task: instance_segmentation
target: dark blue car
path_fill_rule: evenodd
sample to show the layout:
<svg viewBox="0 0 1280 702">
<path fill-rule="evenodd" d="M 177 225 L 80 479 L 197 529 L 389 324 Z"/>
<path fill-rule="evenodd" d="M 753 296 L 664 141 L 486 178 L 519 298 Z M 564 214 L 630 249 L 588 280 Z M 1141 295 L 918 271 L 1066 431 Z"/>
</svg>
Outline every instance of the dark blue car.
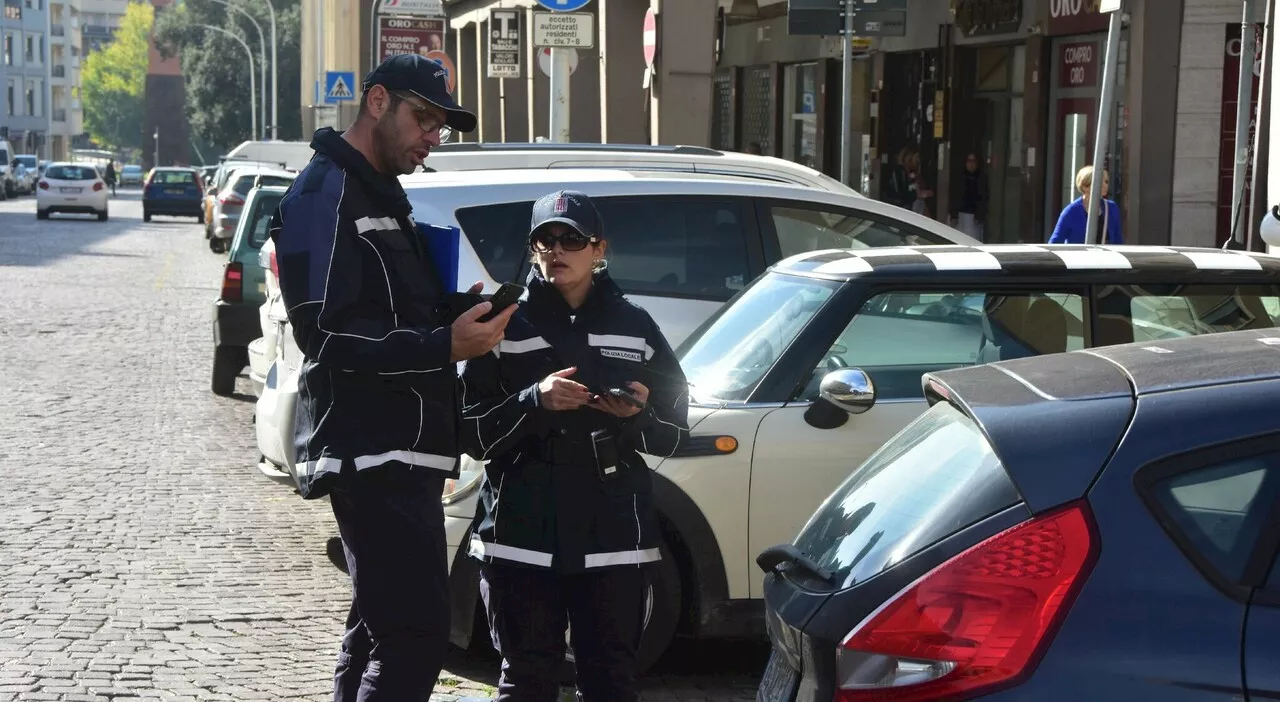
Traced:
<svg viewBox="0 0 1280 702">
<path fill-rule="evenodd" d="M 149 222 L 154 215 L 193 217 L 203 224 L 205 220 L 204 207 L 203 180 L 199 171 L 194 168 L 174 167 L 154 168 L 148 175 L 143 187 L 143 220 Z"/>
<path fill-rule="evenodd" d="M 757 696 L 763 700 L 844 702 L 961 700 L 1078 701 L 1226 701 L 1280 699 L 1280 574 L 1275 561 L 1280 540 L 1280 328 L 1123 345 L 1003 362 L 925 375 L 924 387 L 932 407 L 855 470 L 815 513 L 792 544 L 767 549 L 757 560 L 764 570 L 767 625 L 774 651 Z M 831 397 L 857 411 L 875 401 L 871 384 L 854 370 L 841 388 L 829 388 Z"/>
</svg>

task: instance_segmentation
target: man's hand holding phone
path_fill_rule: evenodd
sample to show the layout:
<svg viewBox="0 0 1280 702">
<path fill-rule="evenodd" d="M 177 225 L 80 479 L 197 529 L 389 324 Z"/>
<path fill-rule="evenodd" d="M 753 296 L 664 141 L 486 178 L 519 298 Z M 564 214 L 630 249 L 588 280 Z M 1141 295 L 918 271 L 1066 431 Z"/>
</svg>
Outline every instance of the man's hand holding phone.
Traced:
<svg viewBox="0 0 1280 702">
<path fill-rule="evenodd" d="M 514 304 L 491 315 L 488 321 L 479 321 L 493 310 L 494 306 L 492 302 L 484 302 L 474 306 L 455 320 L 451 326 L 451 362 L 455 363 L 477 357 L 489 352 L 502 341 L 506 325 L 517 308 Z M 470 293 L 477 294 L 483 290 L 483 282 L 477 282 L 469 289 Z"/>
<path fill-rule="evenodd" d="M 630 393 L 615 393 L 609 391 L 597 392 L 589 405 L 596 409 L 621 418 L 631 417 L 642 411 L 646 405 L 650 390 L 640 382 L 629 382 L 627 385 Z"/>
</svg>

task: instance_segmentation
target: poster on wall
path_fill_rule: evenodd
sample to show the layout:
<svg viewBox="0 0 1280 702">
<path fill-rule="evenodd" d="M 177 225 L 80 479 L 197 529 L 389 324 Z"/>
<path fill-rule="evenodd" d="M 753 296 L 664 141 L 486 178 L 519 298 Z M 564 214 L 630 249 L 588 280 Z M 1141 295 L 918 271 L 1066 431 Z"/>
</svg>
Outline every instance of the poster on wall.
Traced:
<svg viewBox="0 0 1280 702">
<path fill-rule="evenodd" d="M 1221 247 L 1230 237 L 1233 218 L 1232 205 L 1234 186 L 1233 178 L 1236 155 L 1236 136 L 1235 132 L 1237 105 L 1237 95 L 1242 46 L 1240 24 L 1228 24 L 1225 31 L 1221 105 L 1218 205 L 1216 244 Z M 1263 53 L 1263 24 L 1254 24 L 1255 46 L 1253 81 L 1251 95 L 1249 132 L 1246 136 L 1248 149 L 1245 176 L 1245 189 L 1242 206 L 1247 213 L 1251 203 L 1251 188 L 1253 135 L 1256 130 L 1256 111 L 1260 86 L 1259 80 Z"/>
<path fill-rule="evenodd" d="M 425 56 L 432 52 L 443 52 L 445 23 L 444 18 L 397 17 L 379 17 L 378 40 L 379 62 L 391 56 L 406 53 L 415 53 Z"/>
</svg>

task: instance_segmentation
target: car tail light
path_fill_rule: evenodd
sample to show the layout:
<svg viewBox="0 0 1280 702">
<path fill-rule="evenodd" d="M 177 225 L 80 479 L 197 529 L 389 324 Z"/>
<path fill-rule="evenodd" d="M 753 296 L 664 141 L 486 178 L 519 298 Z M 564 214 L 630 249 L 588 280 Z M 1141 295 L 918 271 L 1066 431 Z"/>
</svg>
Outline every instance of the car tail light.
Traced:
<svg viewBox="0 0 1280 702">
<path fill-rule="evenodd" d="M 276 254 L 274 250 L 270 252 L 269 261 L 270 269 L 277 282 L 279 281 L 279 274 Z"/>
<path fill-rule="evenodd" d="M 50 188 L 48 182 L 44 180 L 40 180 L 38 183 L 38 187 L 43 190 L 49 190 Z"/>
<path fill-rule="evenodd" d="M 1087 504 L 1078 502 L 1001 532 L 949 560 L 906 588 L 855 628 L 837 650 L 838 702 L 915 702 L 964 699 L 1017 683 L 1032 672 L 1095 564 L 1098 545 Z"/>
<path fill-rule="evenodd" d="M 223 301 L 237 303 L 242 301 L 243 265 L 238 262 L 230 262 L 225 265 L 220 297 Z"/>
<path fill-rule="evenodd" d="M 101 190 L 105 187 L 103 181 L 96 181 L 91 189 L 96 192 Z"/>
<path fill-rule="evenodd" d="M 233 192 L 223 195 L 218 198 L 220 203 L 224 206 L 229 205 L 245 205 L 245 199 L 235 192 Z"/>
</svg>

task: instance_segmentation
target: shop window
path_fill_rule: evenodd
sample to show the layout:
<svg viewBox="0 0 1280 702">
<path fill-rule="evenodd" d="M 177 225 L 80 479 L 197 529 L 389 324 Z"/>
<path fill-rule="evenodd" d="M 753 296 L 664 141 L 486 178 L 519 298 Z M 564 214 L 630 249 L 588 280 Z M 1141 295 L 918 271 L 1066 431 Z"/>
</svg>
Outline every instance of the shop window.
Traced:
<svg viewBox="0 0 1280 702">
<path fill-rule="evenodd" d="M 788 116 L 784 136 L 784 158 L 814 169 L 817 164 L 817 105 L 818 97 L 817 74 L 817 65 L 813 63 L 787 65 L 785 83 Z"/>
<path fill-rule="evenodd" d="M 981 92 L 989 92 L 1006 91 L 1010 89 L 1011 55 L 1007 47 L 980 48 L 977 53 L 977 82 L 976 91 Z"/>
</svg>

